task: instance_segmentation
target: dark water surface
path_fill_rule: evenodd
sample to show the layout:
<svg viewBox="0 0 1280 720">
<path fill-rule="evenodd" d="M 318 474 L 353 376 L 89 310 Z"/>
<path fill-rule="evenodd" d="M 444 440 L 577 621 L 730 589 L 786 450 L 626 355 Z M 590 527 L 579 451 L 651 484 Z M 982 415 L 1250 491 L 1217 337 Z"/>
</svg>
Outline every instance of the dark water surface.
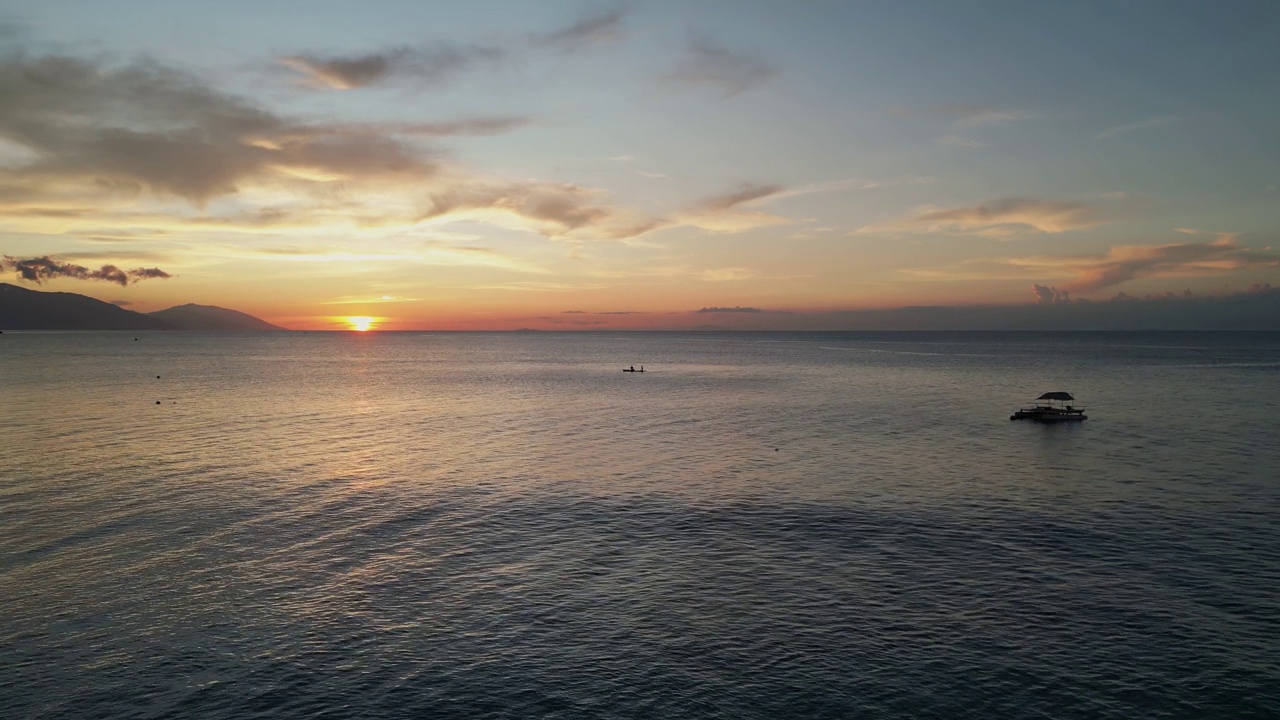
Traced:
<svg viewBox="0 0 1280 720">
<path fill-rule="evenodd" d="M 0 718 L 1280 718 L 1280 334 L 262 334 L 5 333 L 0 339 Z M 1007 420 L 1019 404 L 1049 389 L 1075 392 L 1091 419 L 1052 427 Z"/>
</svg>

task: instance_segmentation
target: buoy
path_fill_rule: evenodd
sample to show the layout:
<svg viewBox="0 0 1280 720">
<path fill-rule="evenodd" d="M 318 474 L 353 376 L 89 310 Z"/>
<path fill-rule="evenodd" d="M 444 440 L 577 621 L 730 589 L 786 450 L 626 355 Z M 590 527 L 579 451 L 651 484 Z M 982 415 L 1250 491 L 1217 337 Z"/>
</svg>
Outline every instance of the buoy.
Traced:
<svg viewBox="0 0 1280 720">
<path fill-rule="evenodd" d="M 156 404 L 161 404 L 161 401 L 156 401 L 155 405 Z"/>
</svg>

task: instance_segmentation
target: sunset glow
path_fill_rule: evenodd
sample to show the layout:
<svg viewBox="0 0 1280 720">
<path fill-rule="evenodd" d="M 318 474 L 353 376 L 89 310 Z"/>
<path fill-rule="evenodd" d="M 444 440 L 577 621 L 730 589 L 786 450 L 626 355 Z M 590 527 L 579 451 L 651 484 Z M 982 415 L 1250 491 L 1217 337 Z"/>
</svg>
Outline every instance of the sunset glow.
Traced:
<svg viewBox="0 0 1280 720">
<path fill-rule="evenodd" d="M 1280 287 L 1280 185 L 1275 80 L 1280 12 L 1260 7 L 1246 22 L 1209 4 L 1187 3 L 1163 12 L 1097 1 L 1019 6 L 955 3 L 806 3 L 784 13 L 770 4 L 546 2 L 418 3 L 323 4 L 300 18 L 290 2 L 263 0 L 249 29 L 218 3 L 160 3 L 141 14 L 92 3 L 71 14 L 56 2 L 15 4 L 0 28 L 0 264 L 0 280 L 35 289 L 81 293 L 144 312 L 190 303 L 234 308 L 293 329 L 333 329 L 340 309 L 379 313 L 376 323 L 344 319 L 343 329 L 837 329 L 861 327 L 857 313 L 871 309 L 1047 305 L 1256 295 Z"/>
<path fill-rule="evenodd" d="M 345 319 L 351 330 L 362 332 L 368 331 L 374 328 L 375 324 L 375 318 L 366 316 L 354 316 L 345 318 Z"/>
</svg>

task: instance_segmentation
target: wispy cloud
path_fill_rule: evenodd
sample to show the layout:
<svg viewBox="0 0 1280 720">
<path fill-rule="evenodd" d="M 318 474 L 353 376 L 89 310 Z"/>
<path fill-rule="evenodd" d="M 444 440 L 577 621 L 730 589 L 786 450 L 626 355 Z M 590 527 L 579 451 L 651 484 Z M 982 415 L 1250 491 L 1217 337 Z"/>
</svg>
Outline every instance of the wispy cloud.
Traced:
<svg viewBox="0 0 1280 720">
<path fill-rule="evenodd" d="M 458 184 L 430 193 L 431 207 L 421 218 L 428 219 L 491 213 L 497 213 L 533 223 L 541 233 L 550 237 L 569 236 L 578 230 L 611 239 L 621 239 L 641 234 L 659 226 L 663 222 L 657 219 L 643 219 L 604 203 L 601 192 L 569 184 L 507 183 L 488 183 L 472 182 Z"/>
<path fill-rule="evenodd" d="M 493 116 L 468 118 L 446 121 L 411 123 L 345 123 L 298 125 L 291 135 L 281 135 L 286 140 L 294 140 L 328 136 L 351 137 L 387 136 L 396 135 L 428 137 L 473 136 L 489 136 L 501 134 L 529 124 L 530 118 L 522 116 Z M 269 138 L 263 141 L 269 144 L 276 142 Z"/>
<path fill-rule="evenodd" d="M 693 312 L 698 313 L 759 313 L 764 312 L 759 308 L 735 306 L 733 307 L 713 307 L 703 307 Z"/>
<path fill-rule="evenodd" d="M 626 13 L 623 8 L 601 9 L 585 16 L 565 27 L 543 34 L 532 34 L 528 36 L 529 45 L 536 47 L 548 47 L 564 51 L 576 50 L 596 44 L 616 40 L 619 36 L 622 23 Z"/>
<path fill-rule="evenodd" d="M 984 143 L 968 138 L 963 138 L 952 134 L 948 134 L 938 140 L 938 144 L 951 147 L 975 149 L 986 147 Z"/>
<path fill-rule="evenodd" d="M 492 67 L 535 50 L 573 51 L 616 38 L 625 12 L 619 8 L 589 14 L 559 29 L 493 43 L 461 44 L 443 42 L 399 46 L 352 55 L 332 55 L 320 53 L 300 53 L 278 57 L 280 64 L 300 74 L 314 87 L 336 90 L 352 90 L 380 84 L 393 79 L 401 79 L 429 85 L 437 85 L 482 67 Z"/>
<path fill-rule="evenodd" d="M 316 85 L 336 90 L 350 90 L 370 86 L 394 77 L 404 77 L 428 84 L 438 84 L 483 64 L 494 64 L 506 58 L 509 51 L 499 46 L 438 44 L 433 46 L 417 48 L 404 46 L 353 56 L 329 56 L 318 54 L 299 54 L 278 58 L 281 64 L 303 75 Z"/>
<path fill-rule="evenodd" d="M 757 276 L 759 273 L 753 269 L 742 267 L 728 267 L 704 270 L 699 274 L 702 279 L 709 282 L 729 282 L 746 280 Z"/>
<path fill-rule="evenodd" d="M 930 116 L 942 119 L 958 127 L 971 128 L 1002 125 L 1034 118 L 1032 113 L 989 105 L 973 103 L 951 103 L 919 107 L 896 106 L 890 109 L 893 114 L 903 116 Z"/>
<path fill-rule="evenodd" d="M 1023 197 L 1011 197 L 993 200 L 979 205 L 955 208 L 926 208 L 909 217 L 885 224 L 861 228 L 859 233 L 940 233 L 965 234 L 999 238 L 1008 237 L 1024 232 L 1059 233 L 1096 226 L 1109 221 L 1119 212 L 1122 203 L 1096 203 Z"/>
<path fill-rule="evenodd" d="M 784 191 L 784 187 L 777 185 L 766 185 L 746 184 L 739 189 L 722 195 L 705 199 L 699 203 L 700 207 L 710 210 L 728 210 L 742 204 L 778 195 Z"/>
<path fill-rule="evenodd" d="M 1180 118 L 1174 115 L 1160 115 L 1136 122 L 1124 125 L 1109 128 L 1095 135 L 1095 140 L 1100 141 L 1119 135 L 1137 131 L 1165 126 L 1178 122 Z"/>
<path fill-rule="evenodd" d="M 317 303 L 321 305 L 346 305 L 357 304 L 361 305 L 394 303 L 409 302 L 416 302 L 419 298 L 385 295 L 380 296 L 364 297 L 348 297 Z"/>
<path fill-rule="evenodd" d="M 745 209 L 740 206 L 770 198 L 784 192 L 785 188 L 779 185 L 744 184 L 734 191 L 705 199 L 687 207 L 679 213 L 677 224 L 691 225 L 714 232 L 735 233 L 755 228 L 788 223 L 788 219 L 769 213 Z"/>
<path fill-rule="evenodd" d="M 1280 267 L 1280 256 L 1255 252 L 1239 244 L 1235 235 L 1223 234 L 1212 242 L 1145 246 L 1123 246 L 1111 248 L 1104 258 L 1077 260 L 1069 267 L 1078 277 L 1064 286 L 1070 291 L 1080 293 L 1109 288 L 1137 278 L 1154 277 L 1190 277 L 1219 274 L 1249 267 Z"/>
<path fill-rule="evenodd" d="M 1033 278 L 1060 279 L 1054 282 L 1035 283 L 1032 287 L 1039 302 L 1061 302 L 1074 301 L 1073 297 L 1111 288 L 1133 280 L 1155 278 L 1193 278 L 1218 276 L 1249 269 L 1280 267 L 1280 255 L 1243 246 L 1235 235 L 1221 232 L 1212 241 L 1202 242 L 1114 246 L 1102 253 L 1061 256 L 1042 256 L 969 258 L 949 266 L 903 270 L 903 274 L 925 281 L 954 281 L 1029 280 Z"/>
<path fill-rule="evenodd" d="M 690 39 L 683 56 L 674 68 L 665 75 L 664 79 L 670 82 L 714 87 L 720 90 L 726 98 L 735 96 L 770 79 L 778 73 L 778 68 L 760 55 L 730 50 L 704 36 L 695 36 Z"/>
</svg>

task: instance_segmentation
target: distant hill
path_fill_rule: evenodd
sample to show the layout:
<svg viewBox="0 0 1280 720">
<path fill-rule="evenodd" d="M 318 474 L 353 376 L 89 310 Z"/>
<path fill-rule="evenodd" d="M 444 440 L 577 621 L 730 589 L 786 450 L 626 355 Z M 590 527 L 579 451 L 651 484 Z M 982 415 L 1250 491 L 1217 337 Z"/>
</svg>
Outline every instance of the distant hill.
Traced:
<svg viewBox="0 0 1280 720">
<path fill-rule="evenodd" d="M 147 315 L 184 330 L 207 331 L 265 331 L 285 329 L 245 313 L 220 307 L 192 304 L 186 304 L 151 313 Z"/>
<path fill-rule="evenodd" d="M 0 330 L 172 330 L 177 328 L 161 319 L 127 310 L 115 305 L 74 293 L 35 291 L 9 284 L 0 284 Z"/>
<path fill-rule="evenodd" d="M 188 304 L 148 314 L 131 311 L 112 304 L 74 293 L 36 291 L 0 282 L 0 330 L 186 330 L 219 331 L 285 330 L 244 313 L 217 307 Z"/>
</svg>

